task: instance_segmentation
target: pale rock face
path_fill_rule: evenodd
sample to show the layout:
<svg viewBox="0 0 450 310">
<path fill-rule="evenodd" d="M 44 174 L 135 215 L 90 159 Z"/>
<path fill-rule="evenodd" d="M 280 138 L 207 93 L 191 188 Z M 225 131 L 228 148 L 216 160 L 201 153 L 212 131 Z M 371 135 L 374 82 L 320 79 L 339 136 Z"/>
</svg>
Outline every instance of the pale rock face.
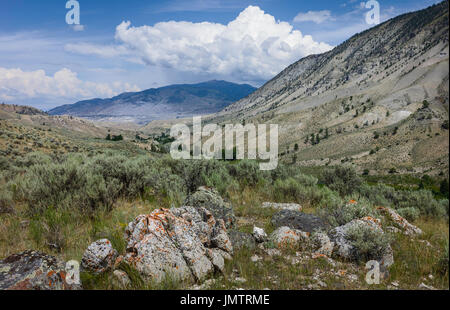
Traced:
<svg viewBox="0 0 450 310">
<path fill-rule="evenodd" d="M 270 208 L 278 210 L 287 210 L 298 211 L 302 211 L 302 206 L 298 204 L 294 203 L 278 203 L 268 202 L 264 202 L 262 205 L 263 208 Z"/>
<path fill-rule="evenodd" d="M 253 231 L 253 236 L 258 243 L 261 243 L 267 240 L 267 234 L 264 230 L 264 229 L 254 226 Z"/>
<path fill-rule="evenodd" d="M 316 250 L 315 250 L 314 254 L 324 255 L 329 257 L 333 254 L 332 253 L 334 246 L 334 244 L 330 239 L 325 233 L 318 233 L 314 234 L 313 239 L 315 244 L 313 245 L 318 249 Z"/>
<path fill-rule="evenodd" d="M 295 248 L 302 244 L 301 242 L 307 241 L 309 237 L 309 234 L 298 230 L 289 228 L 289 227 L 284 226 L 279 228 L 272 233 L 269 238 L 274 244 L 278 248 Z"/>
<path fill-rule="evenodd" d="M 102 239 L 93 243 L 87 248 L 82 257 L 81 266 L 83 269 L 93 273 L 99 274 L 107 271 L 113 269 L 118 253 L 112 246 L 110 241 L 106 239 Z"/>
<path fill-rule="evenodd" d="M 209 211 L 200 207 L 199 211 L 192 207 L 181 207 L 177 208 L 156 210 L 148 215 L 141 215 L 128 225 L 126 232 L 128 245 L 125 260 L 134 267 L 146 278 L 158 283 L 168 276 L 181 280 L 200 281 L 216 270 L 223 271 L 225 259 L 230 259 L 233 251 L 223 220 L 216 221 Z"/>
<path fill-rule="evenodd" d="M 423 233 L 421 229 L 416 226 L 411 224 L 404 218 L 400 216 L 397 212 L 392 209 L 385 207 L 378 207 L 378 210 L 388 216 L 393 222 L 396 227 L 401 230 L 404 234 L 412 236 L 420 235 Z"/>
</svg>

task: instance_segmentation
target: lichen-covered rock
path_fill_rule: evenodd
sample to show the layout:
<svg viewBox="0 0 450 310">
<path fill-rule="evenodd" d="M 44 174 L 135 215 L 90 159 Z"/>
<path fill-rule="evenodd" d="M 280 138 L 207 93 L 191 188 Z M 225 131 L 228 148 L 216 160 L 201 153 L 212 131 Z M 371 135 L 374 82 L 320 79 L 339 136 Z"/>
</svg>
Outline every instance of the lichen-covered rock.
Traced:
<svg viewBox="0 0 450 310">
<path fill-rule="evenodd" d="M 359 258 L 356 252 L 357 252 L 349 236 L 351 230 L 359 228 L 368 228 L 370 229 L 381 237 L 384 233 L 381 227 L 379 220 L 368 217 L 354 220 L 346 224 L 335 228 L 329 232 L 330 240 L 335 244 L 333 251 L 339 257 L 349 260 L 358 260 Z M 373 257 L 373 259 L 378 260 L 382 266 L 387 268 L 392 265 L 394 261 L 393 254 L 391 247 L 388 244 L 383 250 L 377 257 Z"/>
<path fill-rule="evenodd" d="M 400 216 L 397 212 L 392 209 L 385 207 L 379 207 L 376 209 L 382 213 L 388 216 L 389 218 L 394 224 L 396 226 L 403 231 L 404 234 L 412 236 L 418 235 L 422 235 L 422 230 L 416 226 L 411 224 L 404 218 Z"/>
<path fill-rule="evenodd" d="M 330 239 L 325 233 L 315 233 L 312 237 L 312 245 L 314 248 L 314 254 L 319 255 L 324 255 L 328 257 L 332 256 L 333 247 L 334 249 L 334 244 Z"/>
<path fill-rule="evenodd" d="M 267 233 L 264 230 L 264 229 L 254 226 L 253 231 L 253 236 L 258 243 L 262 243 L 266 241 L 268 236 L 267 237 Z"/>
<path fill-rule="evenodd" d="M 272 241 L 275 246 L 280 249 L 287 249 L 291 248 L 294 249 L 300 246 L 308 240 L 309 234 L 296 229 L 289 228 L 289 227 L 284 226 L 277 229 L 270 235 L 269 240 Z"/>
<path fill-rule="evenodd" d="M 302 206 L 298 204 L 294 203 L 281 203 L 267 202 L 263 202 L 262 207 L 263 208 L 271 208 L 277 210 L 285 210 L 298 211 L 302 211 Z"/>
<path fill-rule="evenodd" d="M 326 231 L 330 228 L 328 224 L 321 218 L 317 216 L 311 214 L 307 214 L 302 212 L 290 210 L 283 210 L 273 215 L 271 222 L 276 227 L 282 227 L 284 226 L 310 233 L 317 231 Z"/>
<path fill-rule="evenodd" d="M 191 206 L 197 209 L 204 208 L 211 212 L 216 220 L 222 219 L 225 224 L 227 229 L 234 227 L 236 221 L 232 206 L 229 202 L 224 201 L 217 191 L 211 188 L 205 187 L 199 187 L 197 191 L 191 195 L 187 197 L 187 198 L 184 204 L 187 206 Z"/>
<path fill-rule="evenodd" d="M 111 242 L 107 239 L 102 239 L 91 243 L 82 256 L 81 267 L 85 270 L 92 273 L 99 274 L 111 270 L 114 266 L 115 263 L 118 256 L 118 252 L 113 248 Z"/>
<path fill-rule="evenodd" d="M 235 230 L 230 230 L 229 232 L 229 236 L 234 250 L 245 248 L 252 249 L 256 248 L 256 243 L 255 239 L 252 234 Z"/>
<path fill-rule="evenodd" d="M 0 290 L 76 290 L 81 289 L 81 284 L 68 284 L 66 281 L 66 266 L 65 262 L 55 257 L 36 251 L 28 250 L 18 254 L 14 254 L 0 261 Z"/>
<path fill-rule="evenodd" d="M 194 207 L 187 206 L 178 208 L 156 210 L 148 215 L 141 215 L 128 225 L 126 230 L 127 250 L 125 261 L 137 269 L 146 279 L 159 282 L 168 276 L 175 279 L 188 281 L 195 280 L 200 281 L 216 269 L 223 270 L 222 260 L 230 257 L 233 252 L 233 248 L 227 234 L 226 228 L 222 220 L 216 221 L 209 211 L 200 207 L 198 212 Z"/>
</svg>

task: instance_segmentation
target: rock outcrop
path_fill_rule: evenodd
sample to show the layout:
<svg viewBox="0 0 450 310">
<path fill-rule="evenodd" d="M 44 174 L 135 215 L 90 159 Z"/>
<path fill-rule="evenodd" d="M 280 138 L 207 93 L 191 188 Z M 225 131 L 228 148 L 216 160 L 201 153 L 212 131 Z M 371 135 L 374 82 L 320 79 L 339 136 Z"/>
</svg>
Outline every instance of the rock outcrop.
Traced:
<svg viewBox="0 0 450 310">
<path fill-rule="evenodd" d="M 192 207 L 186 206 L 178 208 L 154 210 L 151 214 L 138 216 L 134 221 L 129 224 L 126 230 L 127 250 L 125 261 L 137 269 L 145 279 L 158 283 L 167 277 L 179 280 L 194 281 L 200 281 L 215 270 L 224 270 L 224 259 L 230 259 L 233 252 L 233 248 L 222 219 L 216 220 L 207 209 L 200 207 Z"/>
<path fill-rule="evenodd" d="M 309 238 L 309 233 L 303 232 L 299 230 L 290 228 L 285 226 L 277 228 L 270 236 L 269 239 L 278 249 L 295 249 L 302 246 L 302 243 L 306 243 Z"/>
<path fill-rule="evenodd" d="M 422 234 L 422 230 L 416 226 L 411 224 L 404 218 L 400 216 L 397 212 L 392 209 L 385 207 L 378 207 L 377 210 L 381 213 L 385 215 L 392 221 L 395 226 L 393 227 L 396 227 L 400 229 L 404 234 L 412 236 L 420 235 Z"/>
<path fill-rule="evenodd" d="M 0 290 L 76 290 L 81 289 L 81 284 L 68 284 L 66 280 L 66 263 L 58 258 L 36 251 L 28 250 L 18 254 L 14 254 L 0 261 Z"/>
<path fill-rule="evenodd" d="M 112 246 L 110 241 L 106 239 L 102 239 L 93 243 L 87 248 L 82 257 L 81 266 L 83 269 L 92 273 L 99 274 L 111 270 L 114 266 L 118 253 Z"/>
<path fill-rule="evenodd" d="M 334 228 L 329 234 L 331 240 L 334 244 L 334 248 L 333 253 L 342 258 L 348 260 L 356 261 L 360 259 L 350 237 L 350 233 L 353 229 L 362 228 L 369 228 L 381 237 L 384 233 L 382 229 L 379 221 L 370 217 L 353 220 L 347 224 Z M 389 267 L 394 263 L 393 252 L 389 244 L 383 249 L 378 249 L 380 252 L 377 257 L 372 257 L 371 259 L 379 261 L 383 267 Z"/>
<path fill-rule="evenodd" d="M 307 214 L 302 212 L 289 210 L 282 210 L 274 215 L 272 218 L 272 224 L 276 227 L 280 227 L 285 226 L 305 232 L 311 233 L 317 231 L 326 231 L 330 228 L 325 221 L 321 218 L 317 216 L 311 214 Z"/>
<path fill-rule="evenodd" d="M 199 187 L 197 191 L 191 195 L 187 197 L 184 205 L 193 207 L 197 209 L 204 208 L 211 212 L 216 220 L 222 219 L 226 225 L 227 229 L 234 227 L 236 219 L 233 210 L 232 205 L 228 202 L 224 201 L 217 191 L 211 188 L 205 187 Z"/>
</svg>

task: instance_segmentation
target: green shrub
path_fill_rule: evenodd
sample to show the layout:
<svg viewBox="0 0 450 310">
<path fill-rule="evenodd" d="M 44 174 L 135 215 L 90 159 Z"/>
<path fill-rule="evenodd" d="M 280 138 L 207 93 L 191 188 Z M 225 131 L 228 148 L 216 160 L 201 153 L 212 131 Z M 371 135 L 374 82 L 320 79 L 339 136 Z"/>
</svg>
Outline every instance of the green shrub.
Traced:
<svg viewBox="0 0 450 310">
<path fill-rule="evenodd" d="M 409 221 L 413 221 L 417 220 L 420 215 L 420 210 L 417 209 L 412 207 L 404 207 L 406 208 L 401 208 L 396 211 L 400 214 L 399 215 L 403 217 Z"/>
<path fill-rule="evenodd" d="M 362 181 L 355 171 L 352 167 L 343 167 L 339 166 L 332 169 L 328 169 L 323 172 L 320 180 L 331 189 L 337 191 L 342 196 L 349 195 L 358 190 L 362 183 Z"/>
<path fill-rule="evenodd" d="M 240 160 L 237 164 L 233 164 L 227 165 L 227 168 L 230 176 L 234 178 L 238 182 L 243 185 L 254 186 L 260 182 L 264 180 L 267 175 L 264 171 L 259 170 L 259 163 L 255 161 L 247 160 Z"/>
<path fill-rule="evenodd" d="M 353 247 L 352 251 L 352 255 L 353 259 L 359 262 L 366 262 L 370 260 L 377 260 L 381 259 L 386 252 L 390 244 L 391 240 L 390 236 L 384 233 L 380 230 L 373 229 L 373 228 L 367 225 L 353 225 L 347 232 L 347 238 L 350 242 Z"/>
<path fill-rule="evenodd" d="M 13 204 L 12 195 L 10 192 L 3 188 L 1 188 L 0 191 L 0 214 L 3 213 L 8 213 L 13 211 Z"/>
<path fill-rule="evenodd" d="M 328 205 L 319 209 L 318 214 L 328 221 L 329 224 L 335 227 L 339 226 L 344 225 L 355 219 L 359 219 L 366 216 L 376 217 L 377 213 L 368 201 L 360 198 L 360 201 L 352 203 L 352 202 L 336 204 L 334 205 Z"/>
</svg>

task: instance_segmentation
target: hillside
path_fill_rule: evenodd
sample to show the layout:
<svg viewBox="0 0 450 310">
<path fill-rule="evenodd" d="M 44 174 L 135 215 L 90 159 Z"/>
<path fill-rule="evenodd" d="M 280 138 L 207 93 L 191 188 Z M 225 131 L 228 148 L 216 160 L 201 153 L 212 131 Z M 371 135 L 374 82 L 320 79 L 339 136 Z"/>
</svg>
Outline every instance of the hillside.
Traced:
<svg viewBox="0 0 450 310">
<path fill-rule="evenodd" d="M 94 99 L 81 101 L 71 105 L 64 105 L 50 110 L 48 114 L 55 115 L 70 115 L 94 119 L 144 122 L 156 119 L 164 119 L 182 117 L 188 117 L 194 115 L 215 113 L 221 110 L 230 104 L 250 94 L 256 89 L 251 86 L 246 84 L 236 84 L 224 81 L 210 81 L 197 84 L 191 84 L 173 85 L 160 88 L 155 88 L 133 93 L 124 93 L 112 98 L 106 99 Z"/>
<path fill-rule="evenodd" d="M 212 118 L 212 122 L 233 122 L 279 123 L 280 154 L 285 161 L 309 166 L 322 165 L 352 164 L 361 170 L 365 169 L 386 172 L 394 168 L 399 172 L 420 172 L 442 173 L 448 170 L 448 105 L 449 101 L 448 74 L 449 70 L 448 25 L 448 0 L 427 9 L 399 16 L 354 36 L 327 53 L 309 56 L 293 64 L 249 96 L 229 106 Z"/>
</svg>

